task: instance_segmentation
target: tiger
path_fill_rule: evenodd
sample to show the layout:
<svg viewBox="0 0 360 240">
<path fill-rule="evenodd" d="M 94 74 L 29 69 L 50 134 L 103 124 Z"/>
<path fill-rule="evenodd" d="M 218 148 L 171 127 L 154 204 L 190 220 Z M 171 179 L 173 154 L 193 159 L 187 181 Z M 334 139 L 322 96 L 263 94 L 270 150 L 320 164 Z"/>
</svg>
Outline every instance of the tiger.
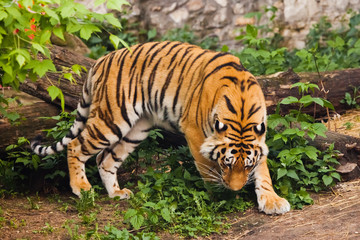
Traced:
<svg viewBox="0 0 360 240">
<path fill-rule="evenodd" d="M 275 193 L 267 164 L 268 147 L 265 142 L 267 124 L 265 98 L 258 81 L 241 63 L 237 57 L 229 53 L 206 50 L 188 43 L 165 41 L 144 43 L 114 51 L 98 59 L 88 72 L 88 76 L 83 86 L 82 96 L 78 104 L 76 118 L 67 135 L 57 142 L 50 146 L 41 145 L 41 138 L 36 138 L 31 144 L 32 151 L 41 156 L 54 154 L 67 148 L 67 158 L 70 182 L 73 193 L 80 196 L 82 190 L 88 191 L 92 188 L 85 174 L 85 163 L 92 156 L 97 154 L 96 161 L 103 184 L 111 198 L 118 196 L 122 199 L 130 198 L 132 192 L 128 189 L 118 187 L 117 171 L 127 157 L 148 135 L 150 130 L 157 126 L 167 130 L 183 133 L 195 162 L 196 167 L 205 182 L 214 182 L 234 191 L 242 189 L 246 184 L 254 182 L 259 210 L 267 214 L 282 214 L 290 211 L 290 205 L 286 199 L 280 197 Z"/>
</svg>

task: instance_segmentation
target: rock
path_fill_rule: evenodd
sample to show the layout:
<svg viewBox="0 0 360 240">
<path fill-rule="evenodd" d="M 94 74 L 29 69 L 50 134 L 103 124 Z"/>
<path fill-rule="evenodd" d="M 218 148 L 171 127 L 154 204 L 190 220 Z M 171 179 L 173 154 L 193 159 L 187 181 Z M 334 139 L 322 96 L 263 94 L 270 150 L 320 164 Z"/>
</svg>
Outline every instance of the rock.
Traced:
<svg viewBox="0 0 360 240">
<path fill-rule="evenodd" d="M 222 7 L 226 7 L 228 3 L 227 0 L 216 0 L 214 1 Z"/>
<path fill-rule="evenodd" d="M 202 0 L 190 0 L 186 5 L 189 11 L 192 12 L 197 11 L 203 8 L 204 6 L 204 4 Z"/>
<path fill-rule="evenodd" d="M 210 3 L 208 3 L 207 5 L 206 3 L 204 10 L 204 14 L 209 14 L 214 13 L 217 9 L 217 7 Z"/>
<path fill-rule="evenodd" d="M 173 3 L 169 6 L 164 8 L 163 11 L 163 12 L 168 13 L 172 12 L 176 9 L 177 5 L 176 1 L 175 3 Z"/>
<path fill-rule="evenodd" d="M 183 23 L 188 19 L 189 15 L 189 13 L 187 9 L 182 7 L 183 8 L 180 8 L 176 10 L 169 15 L 172 20 L 177 24 L 179 25 L 179 24 Z"/>
</svg>

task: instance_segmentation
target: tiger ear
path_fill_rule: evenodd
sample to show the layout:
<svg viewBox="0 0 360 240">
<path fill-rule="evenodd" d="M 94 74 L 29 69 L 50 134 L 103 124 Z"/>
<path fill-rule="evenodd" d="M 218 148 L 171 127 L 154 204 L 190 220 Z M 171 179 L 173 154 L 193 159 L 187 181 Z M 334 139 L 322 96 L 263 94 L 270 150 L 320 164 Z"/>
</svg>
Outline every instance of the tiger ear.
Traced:
<svg viewBox="0 0 360 240">
<path fill-rule="evenodd" d="M 226 130 L 228 126 L 225 124 L 216 119 L 215 122 L 215 128 L 217 132 L 222 132 Z"/>
</svg>

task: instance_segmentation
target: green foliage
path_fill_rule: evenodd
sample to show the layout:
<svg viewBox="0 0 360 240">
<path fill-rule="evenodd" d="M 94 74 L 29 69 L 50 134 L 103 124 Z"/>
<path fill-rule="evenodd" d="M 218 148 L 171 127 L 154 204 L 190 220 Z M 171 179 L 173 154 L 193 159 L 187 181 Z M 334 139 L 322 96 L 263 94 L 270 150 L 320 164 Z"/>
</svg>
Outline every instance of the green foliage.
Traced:
<svg viewBox="0 0 360 240">
<path fill-rule="evenodd" d="M 0 71 L 2 75 L 0 82 L 1 86 L 10 86 L 17 91 L 20 85 L 27 77 L 34 81 L 38 78 L 45 77 L 47 72 L 57 72 L 55 66 L 50 58 L 49 44 L 51 35 L 53 34 L 63 40 L 65 32 L 78 35 L 83 39 L 88 40 L 93 33 L 101 32 L 103 21 L 115 28 L 120 28 L 121 24 L 111 13 L 105 14 L 99 14 L 88 10 L 84 5 L 74 2 L 74 0 L 50 0 L 44 1 L 36 0 L 32 1 L 26 0 L 13 1 L 9 0 L 0 1 L 0 47 L 1 51 L 0 64 Z M 64 97 L 60 89 L 52 83 L 48 90 L 52 99 L 60 98 L 64 110 Z M 17 117 L 10 113 L 6 113 L 7 100 L 0 94 L 0 112 L 6 117 L 13 119 Z M 120 10 L 122 4 L 127 4 L 127 1 L 121 1 L 107 0 L 107 6 L 112 9 Z M 123 40 L 111 37 L 115 45 Z M 67 73 L 64 77 L 69 79 L 71 73 Z M 99 0 L 96 4 L 100 4 L 106 0 Z"/>
<path fill-rule="evenodd" d="M 0 158 L 0 186 L 8 191 L 22 191 L 25 189 L 29 190 L 32 184 L 32 180 L 40 177 L 46 179 L 47 183 L 57 187 L 63 187 L 62 182 L 67 176 L 66 152 L 62 152 L 55 155 L 50 155 L 40 159 L 40 157 L 34 154 L 28 149 L 30 141 L 22 136 L 18 140 L 17 144 L 10 145 L 5 149 L 7 154 L 3 157 Z M 56 126 L 51 129 L 46 129 L 48 139 L 55 141 L 62 139 L 70 129 L 76 116 L 76 111 L 71 113 L 63 112 L 60 115 L 52 117 L 46 117 L 45 119 L 57 120 Z"/>
<path fill-rule="evenodd" d="M 291 96 L 282 100 L 279 104 L 298 104 L 299 110 L 293 110 L 288 114 L 282 117 L 278 112 L 268 117 L 268 138 L 267 143 L 269 147 L 270 151 L 268 158 L 269 167 L 271 171 L 274 181 L 274 185 L 290 202 L 294 207 L 301 208 L 305 204 L 311 204 L 312 200 L 307 190 L 318 192 L 334 185 L 337 180 L 340 180 L 340 176 L 335 170 L 334 166 L 338 164 L 333 143 L 327 151 L 322 152 L 309 145 L 309 140 L 314 140 L 316 136 L 326 137 L 325 133 L 327 129 L 322 123 L 318 123 L 310 116 L 301 112 L 301 109 L 311 104 L 317 104 L 323 107 L 334 108 L 327 100 L 312 97 L 306 94 L 318 87 L 317 85 L 306 83 L 297 83 L 292 87 L 298 87 L 302 97 L 299 99 Z"/>
<path fill-rule="evenodd" d="M 350 20 L 348 26 L 335 30 L 331 30 L 332 27 L 325 17 L 321 18 L 318 24 L 315 24 L 307 36 L 307 44 L 305 48 L 300 50 L 296 49 L 290 51 L 286 48 L 279 48 L 278 45 L 282 38 L 279 34 L 269 34 L 272 26 L 274 26 L 273 17 L 269 23 L 259 26 L 247 25 L 245 31 L 235 39 L 241 40 L 245 47 L 241 52 L 234 52 L 234 54 L 240 58 L 244 66 L 255 75 L 271 74 L 285 69 L 292 68 L 297 72 L 316 71 L 327 71 L 331 70 L 356 67 L 360 66 L 360 32 L 359 28 L 360 20 L 360 13 L 350 12 Z M 257 16 L 259 20 L 262 15 L 261 11 L 256 13 L 246 15 L 249 17 Z M 276 8 L 270 10 L 274 16 L 276 12 Z M 261 37 L 265 35 L 269 37 Z"/>
<path fill-rule="evenodd" d="M 95 200 L 96 197 L 98 197 L 98 195 L 93 187 L 92 189 L 88 191 L 83 191 L 85 190 L 81 189 L 81 197 L 76 199 L 74 199 L 76 203 L 75 205 L 78 212 L 81 213 L 85 213 L 92 209 L 96 207 Z"/>
<path fill-rule="evenodd" d="M 94 34 L 85 42 L 91 50 L 89 57 L 94 58 L 92 59 L 97 59 L 114 50 L 133 45 L 138 44 L 138 38 L 135 34 L 130 31 L 126 29 L 133 26 L 127 26 L 129 25 L 126 19 L 123 18 L 119 20 L 122 27 L 122 29 L 108 25 L 106 27 L 101 33 Z"/>
<path fill-rule="evenodd" d="M 129 201 L 131 207 L 125 212 L 124 219 L 135 229 L 139 229 L 143 227 L 148 230 L 153 230 L 165 229 L 187 236 L 194 236 L 198 234 L 205 235 L 215 232 L 223 232 L 228 226 L 222 222 L 224 212 L 242 211 L 251 206 L 251 202 L 246 201 L 242 198 L 235 198 L 236 193 L 230 192 L 223 189 L 212 189 L 207 186 L 205 186 L 195 167 L 190 153 L 187 147 L 181 147 L 178 149 L 168 149 L 160 156 L 161 160 L 160 166 L 156 169 L 149 167 L 145 173 L 140 175 L 141 179 L 137 184 L 137 192 Z"/>
<path fill-rule="evenodd" d="M 357 99 L 360 98 L 360 94 L 359 96 L 358 94 L 360 87 L 353 87 L 353 95 L 349 94 L 351 93 L 346 92 L 345 95 L 344 99 L 343 99 L 339 102 L 347 105 L 347 106 L 351 108 L 355 108 L 358 109 L 360 107 L 357 102 Z"/>
<path fill-rule="evenodd" d="M 216 37 L 211 36 L 201 39 L 192 31 L 188 25 L 186 25 L 182 28 L 177 28 L 170 30 L 162 36 L 161 41 L 169 40 L 170 41 L 175 41 L 186 42 L 188 43 L 197 45 L 205 49 L 218 50 L 218 38 Z"/>
</svg>

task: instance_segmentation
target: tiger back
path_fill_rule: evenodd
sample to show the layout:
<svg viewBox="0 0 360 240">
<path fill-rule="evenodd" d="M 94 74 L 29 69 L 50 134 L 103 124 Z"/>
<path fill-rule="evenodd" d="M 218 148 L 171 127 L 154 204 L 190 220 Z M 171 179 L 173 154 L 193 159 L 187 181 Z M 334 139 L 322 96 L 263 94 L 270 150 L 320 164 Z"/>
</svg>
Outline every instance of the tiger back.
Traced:
<svg viewBox="0 0 360 240">
<path fill-rule="evenodd" d="M 31 143 L 34 152 L 42 156 L 55 153 L 67 147 L 70 184 L 74 193 L 80 196 L 81 189 L 88 190 L 92 187 L 85 176 L 85 163 L 91 156 L 98 154 L 96 159 L 100 175 L 110 197 L 128 198 L 132 193 L 127 189 L 120 189 L 117 178 L 117 170 L 126 158 L 148 135 L 151 128 L 159 126 L 171 131 L 178 131 L 184 134 L 198 169 L 204 180 L 215 182 L 235 191 L 239 190 L 247 183 L 254 182 L 260 210 L 270 214 L 290 211 L 290 204 L 274 192 L 266 161 L 268 149 L 265 143 L 266 127 L 266 109 L 264 96 L 256 79 L 243 67 L 238 58 L 228 53 L 205 50 L 188 43 L 169 42 L 155 42 L 136 45 L 128 49 L 122 49 L 111 53 L 99 59 L 89 72 L 88 78 L 84 84 L 83 95 L 77 109 L 77 117 L 67 136 L 52 146 L 41 146 L 39 139 Z"/>
</svg>

